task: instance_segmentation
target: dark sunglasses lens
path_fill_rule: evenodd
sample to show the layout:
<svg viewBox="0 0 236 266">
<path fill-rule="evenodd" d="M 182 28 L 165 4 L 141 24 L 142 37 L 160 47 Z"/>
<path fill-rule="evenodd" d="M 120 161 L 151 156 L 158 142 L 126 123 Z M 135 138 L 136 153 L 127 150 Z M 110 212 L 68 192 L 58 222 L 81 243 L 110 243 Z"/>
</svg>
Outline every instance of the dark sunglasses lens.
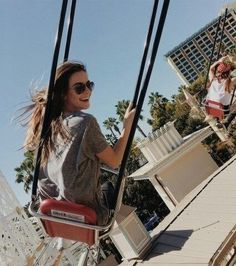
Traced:
<svg viewBox="0 0 236 266">
<path fill-rule="evenodd" d="M 87 87 L 92 91 L 94 88 L 94 82 L 90 81 L 89 80 L 86 84 Z"/>
<path fill-rule="evenodd" d="M 74 90 L 75 90 L 77 94 L 79 94 L 83 93 L 86 89 L 86 87 L 90 90 L 92 91 L 94 87 L 94 82 L 88 81 L 85 85 L 84 83 L 76 84 L 78 85 L 74 86 Z"/>
<path fill-rule="evenodd" d="M 85 84 L 77 84 L 74 88 L 75 92 L 78 94 L 80 94 L 84 92 L 86 88 Z"/>
</svg>

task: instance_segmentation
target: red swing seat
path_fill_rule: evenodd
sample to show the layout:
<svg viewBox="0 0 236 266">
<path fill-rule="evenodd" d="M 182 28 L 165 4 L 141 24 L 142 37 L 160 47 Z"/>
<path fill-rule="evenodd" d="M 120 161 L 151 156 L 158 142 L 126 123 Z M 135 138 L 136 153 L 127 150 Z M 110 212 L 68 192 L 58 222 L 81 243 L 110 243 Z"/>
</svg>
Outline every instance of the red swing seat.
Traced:
<svg viewBox="0 0 236 266">
<path fill-rule="evenodd" d="M 47 199 L 42 201 L 39 209 L 41 213 L 49 216 L 62 218 L 73 221 L 94 225 L 96 225 L 97 220 L 97 216 L 95 211 L 87 206 L 66 201 L 60 201 L 52 199 Z M 62 222 L 63 223 L 43 219 L 42 222 L 44 226 L 45 230 L 49 236 L 54 237 L 60 237 L 71 240 L 78 241 L 85 243 L 91 246 L 95 243 L 95 230 L 84 228 L 74 225 L 67 224 Z"/>
<path fill-rule="evenodd" d="M 224 108 L 223 104 L 222 104 L 218 102 L 207 99 L 205 103 L 205 107 L 207 114 L 212 116 L 216 118 L 219 118 L 221 120 L 223 119 L 225 114 L 224 113 Z"/>
</svg>

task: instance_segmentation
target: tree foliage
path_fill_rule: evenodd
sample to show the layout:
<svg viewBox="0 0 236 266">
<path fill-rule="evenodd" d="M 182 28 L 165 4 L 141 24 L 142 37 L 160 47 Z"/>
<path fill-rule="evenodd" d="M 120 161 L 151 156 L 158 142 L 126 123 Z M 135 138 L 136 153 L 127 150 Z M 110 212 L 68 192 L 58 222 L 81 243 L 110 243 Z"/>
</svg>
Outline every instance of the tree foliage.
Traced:
<svg viewBox="0 0 236 266">
<path fill-rule="evenodd" d="M 16 177 L 15 181 L 18 183 L 23 183 L 25 192 L 28 193 L 29 189 L 30 191 L 32 180 L 33 182 L 33 173 L 34 169 L 33 158 L 33 153 L 29 151 L 26 151 L 24 154 L 24 159 L 19 167 L 17 167 L 14 169 L 16 172 Z"/>
<path fill-rule="evenodd" d="M 116 139 L 117 137 L 115 133 L 114 132 L 114 131 L 120 135 L 120 133 L 121 135 L 120 130 L 118 126 L 119 123 L 116 118 L 108 117 L 103 123 L 104 127 L 108 130 L 110 130 L 111 134 L 113 137 L 114 138 Z"/>
<path fill-rule="evenodd" d="M 116 109 L 116 113 L 118 116 L 119 121 L 122 122 L 123 122 L 124 117 L 127 107 L 128 109 L 129 101 L 127 100 L 120 100 L 122 101 L 117 101 L 119 102 L 115 105 Z M 146 137 L 146 135 L 140 126 L 137 123 L 137 129 L 143 137 Z M 140 114 L 139 119 L 142 120 L 145 118 Z"/>
<path fill-rule="evenodd" d="M 151 96 L 150 94 L 149 99 L 148 105 L 150 105 L 150 113 L 151 119 L 149 119 L 147 120 L 148 124 L 152 126 L 153 130 L 157 129 L 161 127 L 165 124 L 172 119 L 174 110 L 174 106 L 172 102 L 171 102 L 165 97 L 157 92 L 151 92 Z"/>
</svg>

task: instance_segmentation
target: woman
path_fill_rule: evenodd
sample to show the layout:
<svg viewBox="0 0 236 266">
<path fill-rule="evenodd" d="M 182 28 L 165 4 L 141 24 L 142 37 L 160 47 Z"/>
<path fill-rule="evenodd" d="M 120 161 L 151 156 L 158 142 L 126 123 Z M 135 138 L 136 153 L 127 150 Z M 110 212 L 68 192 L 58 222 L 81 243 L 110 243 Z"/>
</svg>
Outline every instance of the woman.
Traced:
<svg viewBox="0 0 236 266">
<path fill-rule="evenodd" d="M 45 140 L 42 155 L 42 162 L 39 179 L 39 195 L 42 200 L 46 198 L 54 198 L 60 200 L 67 200 L 72 202 L 84 204 L 92 208 L 96 211 L 99 225 L 103 225 L 107 223 L 109 216 L 109 204 L 102 195 L 101 187 L 99 181 L 99 175 L 100 161 L 113 168 L 118 167 L 121 162 L 131 127 L 135 111 L 130 104 L 125 113 L 122 132 L 118 141 L 114 148 L 108 145 L 102 133 L 96 120 L 92 115 L 82 112 L 90 107 L 90 99 L 94 85 L 88 78 L 88 74 L 84 65 L 76 62 L 66 62 L 59 66 L 56 73 L 54 91 L 54 98 L 52 103 L 51 118 L 52 121 Z M 41 90 L 33 98 L 34 103 L 31 107 L 32 113 L 29 123 L 25 145 L 28 150 L 36 149 L 38 145 L 41 128 L 42 118 L 46 101 L 46 90 Z"/>
<path fill-rule="evenodd" d="M 232 65 L 231 63 L 226 61 L 227 57 L 228 56 L 225 56 L 211 65 L 209 75 L 209 84 L 207 88 L 208 92 L 208 93 L 206 97 L 207 102 L 209 100 L 222 104 L 224 109 L 224 113 L 227 114 L 229 113 L 229 109 L 232 96 L 231 92 L 233 91 L 233 87 L 235 86 L 236 82 L 236 77 L 232 78 L 230 77 L 230 73 L 232 69 Z"/>
<path fill-rule="evenodd" d="M 208 89 L 207 99 L 212 100 L 218 102 L 222 104 L 227 108 L 229 106 L 231 99 L 231 93 L 232 89 L 235 84 L 235 80 L 230 78 L 231 64 L 224 62 L 222 58 L 210 66 L 209 79 L 210 83 L 207 89 Z"/>
</svg>

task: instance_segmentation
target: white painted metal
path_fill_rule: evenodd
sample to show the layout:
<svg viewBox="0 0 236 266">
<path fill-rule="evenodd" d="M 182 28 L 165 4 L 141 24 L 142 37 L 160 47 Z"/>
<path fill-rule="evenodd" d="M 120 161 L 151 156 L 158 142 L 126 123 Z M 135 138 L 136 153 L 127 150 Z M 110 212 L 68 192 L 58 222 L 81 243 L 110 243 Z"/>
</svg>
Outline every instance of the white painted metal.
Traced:
<svg viewBox="0 0 236 266">
<path fill-rule="evenodd" d="M 211 175 L 183 199 L 173 211 L 155 228 L 151 234 L 153 242 L 152 247 L 143 260 L 133 260 L 130 264 L 125 262 L 120 265 L 125 266 L 129 266 L 134 265 L 138 266 L 165 265 L 200 265 L 204 266 L 229 265 L 235 265 L 236 258 L 235 251 L 236 242 L 235 239 L 235 230 L 236 212 L 235 208 L 236 202 L 236 180 L 235 176 L 236 168 L 236 155 Z"/>
<path fill-rule="evenodd" d="M 139 141 L 138 146 L 143 154 L 149 162 L 157 162 L 170 153 L 184 142 L 183 138 L 181 136 L 175 128 L 173 123 L 169 122 L 167 124 L 151 133 L 144 139 L 140 142 Z"/>
<path fill-rule="evenodd" d="M 135 257 L 136 258 L 140 256 L 142 252 L 150 243 L 151 238 L 148 232 L 135 212 L 135 208 L 126 205 L 122 205 L 120 212 L 117 216 L 116 222 L 110 234 L 110 238 L 122 256 L 124 260 L 128 260 Z"/>
<path fill-rule="evenodd" d="M 19 202 L 15 196 L 14 193 L 7 182 L 3 175 L 1 171 L 0 172 L 0 192 L 1 190 L 0 197 L 0 207 L 1 205 L 0 211 L 0 215 L 2 216 L 6 216 L 12 212 L 16 207 L 20 205 Z"/>
<path fill-rule="evenodd" d="M 88 251 L 85 252 L 85 246 L 81 243 L 67 242 L 67 247 L 58 245 L 58 238 L 50 238 L 46 236 L 40 221 L 39 219 L 33 217 L 29 218 L 21 206 L 14 193 L 8 184 L 1 171 L 0 172 L 0 251 L 0 266 L 13 266 L 17 265 L 24 266 L 53 266 L 57 261 L 59 266 L 77 265 L 82 266 L 81 261 L 85 260 L 84 258 Z"/>
</svg>

